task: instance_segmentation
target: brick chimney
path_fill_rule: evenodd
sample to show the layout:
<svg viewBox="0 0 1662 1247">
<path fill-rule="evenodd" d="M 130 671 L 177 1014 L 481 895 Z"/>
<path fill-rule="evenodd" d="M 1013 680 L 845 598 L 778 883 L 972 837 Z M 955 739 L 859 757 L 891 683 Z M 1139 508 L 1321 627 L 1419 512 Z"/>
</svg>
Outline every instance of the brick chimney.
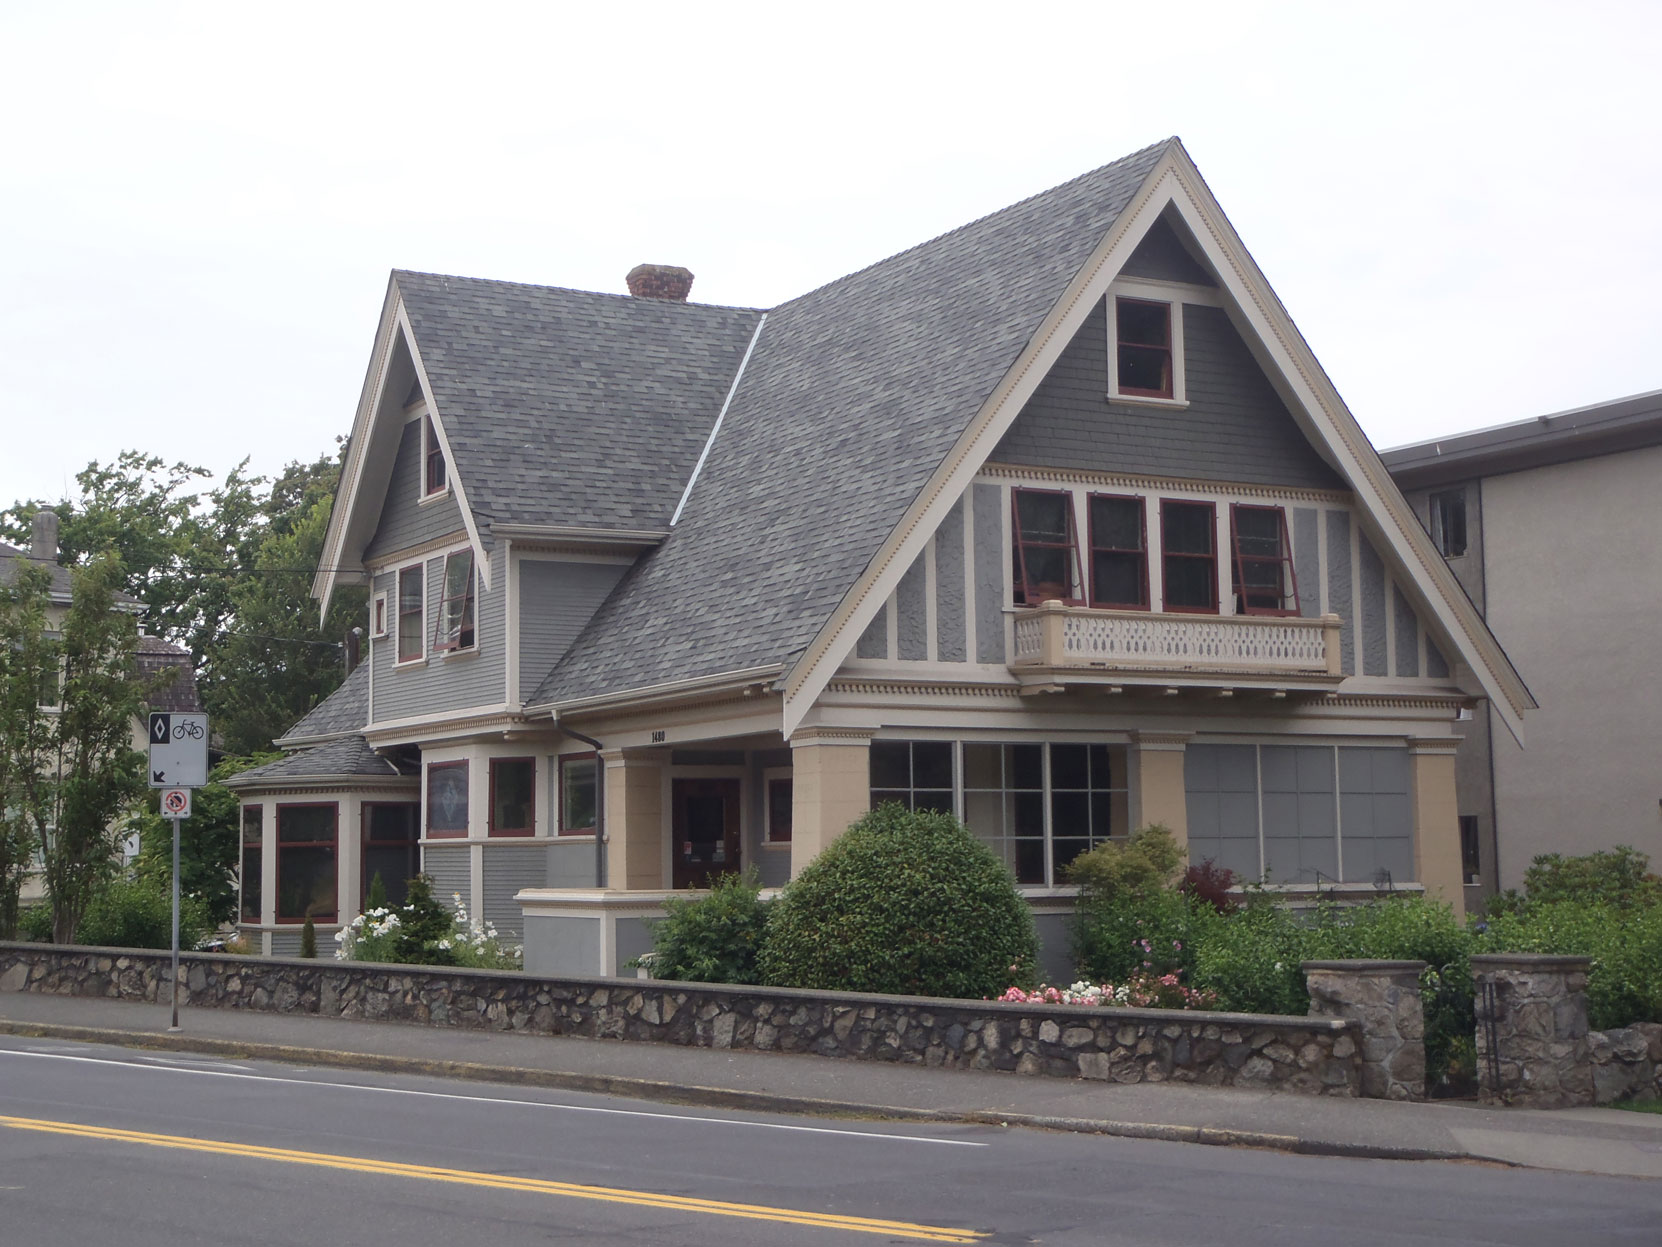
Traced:
<svg viewBox="0 0 1662 1247">
<path fill-rule="evenodd" d="M 29 553 L 32 558 L 56 563 L 59 551 L 59 518 L 54 511 L 42 509 L 36 512 L 33 517 L 30 549 Z"/>
<path fill-rule="evenodd" d="M 637 298 L 648 298 L 681 302 L 687 301 L 694 276 L 689 270 L 683 267 L 649 264 L 639 264 L 627 274 L 626 279 L 630 293 Z"/>
</svg>

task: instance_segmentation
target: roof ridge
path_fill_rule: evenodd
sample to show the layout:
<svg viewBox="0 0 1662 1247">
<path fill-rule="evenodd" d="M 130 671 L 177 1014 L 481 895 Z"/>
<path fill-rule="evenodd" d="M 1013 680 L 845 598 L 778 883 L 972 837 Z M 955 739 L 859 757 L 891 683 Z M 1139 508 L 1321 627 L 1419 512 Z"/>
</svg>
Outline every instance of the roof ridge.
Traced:
<svg viewBox="0 0 1662 1247">
<path fill-rule="evenodd" d="M 683 307 L 745 312 L 760 314 L 770 309 L 759 307 L 702 302 L 691 300 L 676 300 L 643 298 L 625 293 L 590 290 L 575 287 L 467 276 L 418 270 L 395 268 L 391 273 L 395 280 L 402 275 L 460 282 L 475 285 L 484 285 L 589 296 L 632 304 L 673 307 Z"/>
</svg>

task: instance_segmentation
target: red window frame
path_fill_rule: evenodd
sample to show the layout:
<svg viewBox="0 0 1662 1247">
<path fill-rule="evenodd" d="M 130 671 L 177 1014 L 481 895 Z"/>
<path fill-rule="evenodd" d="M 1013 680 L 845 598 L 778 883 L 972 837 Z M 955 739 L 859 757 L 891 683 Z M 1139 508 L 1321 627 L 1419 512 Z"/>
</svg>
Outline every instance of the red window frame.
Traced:
<svg viewBox="0 0 1662 1247">
<path fill-rule="evenodd" d="M 1172 337 L 1171 303 L 1156 300 L 1116 297 L 1115 321 L 1118 394 L 1131 396 L 1169 398 L 1174 397 L 1175 364 Z M 1120 313 L 1127 305 L 1158 308 L 1164 313 L 1165 330 L 1163 343 L 1128 341 L 1124 331 L 1124 318 Z M 1162 353 L 1164 360 L 1164 385 L 1160 388 L 1133 387 L 1125 383 L 1125 359 L 1127 350 Z"/>
<path fill-rule="evenodd" d="M 597 753 L 591 752 L 559 755 L 557 768 L 558 781 L 558 819 L 557 834 L 561 836 L 592 836 L 597 832 L 593 823 L 582 826 L 572 826 L 567 823 L 568 809 L 567 794 L 568 772 L 578 764 L 589 765 L 595 787 L 595 811 L 599 809 L 599 787 L 603 778 Z"/>
<path fill-rule="evenodd" d="M 1242 614 L 1286 617 L 1300 613 L 1296 577 L 1291 558 L 1291 548 L 1285 509 L 1281 507 L 1246 504 L 1231 504 L 1231 541 L 1233 552 L 1233 569 L 1232 584 L 1238 611 Z M 1243 512 L 1274 513 L 1277 518 L 1279 533 L 1279 552 L 1275 556 L 1243 553 L 1241 544 L 1238 518 Z M 1252 605 L 1244 588 L 1246 582 L 1245 569 L 1250 566 L 1258 567 L 1273 566 L 1276 571 L 1276 600 L 1282 604 L 1275 607 Z M 1261 592 L 1251 596 L 1264 596 Z"/>
<path fill-rule="evenodd" d="M 1045 582 L 1029 582 L 1027 568 L 1027 550 L 1065 550 L 1070 581 L 1060 597 L 1054 599 L 1072 605 L 1082 604 L 1076 588 L 1083 589 L 1083 578 L 1079 565 L 1078 544 L 1072 492 L 1063 490 L 1011 489 L 1011 502 L 1013 581 L 1013 595 L 1016 605 L 1035 606 L 1052 597 L 1040 594 L 1039 585 Z M 1023 537 L 1020 500 L 1024 497 L 1056 497 L 1063 500 L 1067 529 L 1066 542 L 1029 539 Z"/>
<path fill-rule="evenodd" d="M 277 804 L 275 808 L 274 835 L 276 840 L 275 921 L 282 924 L 303 924 L 307 915 L 304 911 L 298 915 L 282 913 L 284 891 L 283 886 L 285 853 L 292 850 L 326 848 L 332 853 L 335 871 L 335 884 L 331 907 L 326 911 L 311 910 L 310 915 L 314 922 L 333 923 L 338 917 L 338 896 L 340 880 L 339 827 L 340 819 L 338 802 L 296 802 Z M 333 817 L 333 831 L 328 840 L 297 841 L 284 843 L 282 822 L 284 810 L 323 808 L 331 810 Z"/>
<path fill-rule="evenodd" d="M 375 849 L 409 849 L 412 868 L 404 879 L 390 884 L 383 876 L 383 885 L 394 890 L 419 872 L 420 802 L 377 801 L 363 803 L 360 808 L 360 855 L 359 869 L 360 891 L 360 908 L 366 905 L 374 872 L 369 869 L 370 850 Z M 373 810 L 387 807 L 410 810 L 410 828 L 413 833 L 412 839 L 372 839 Z"/>
<path fill-rule="evenodd" d="M 437 438 L 432 416 L 423 416 L 424 470 L 424 485 L 423 496 L 428 497 L 443 493 L 448 487 L 447 472 L 442 447 Z"/>
<path fill-rule="evenodd" d="M 425 640 L 424 618 L 425 600 L 425 563 L 418 563 L 398 570 L 395 588 L 397 595 L 397 616 L 396 661 L 400 663 L 418 661 L 426 655 L 421 647 Z M 417 648 L 415 653 L 406 652 L 406 639 L 413 640 Z M 414 631 L 406 632 L 406 620 L 415 619 Z M 407 581 L 414 582 L 414 596 L 405 591 Z"/>
<path fill-rule="evenodd" d="M 436 616 L 433 650 L 437 653 L 461 651 L 474 648 L 476 644 L 475 607 L 475 586 L 476 578 L 472 548 L 449 553 L 445 557 L 441 574 L 441 596 Z M 452 591 L 451 562 L 466 558 L 466 583 L 459 595 Z M 453 610 L 455 618 L 453 627 L 448 616 Z"/>
<path fill-rule="evenodd" d="M 535 819 L 536 761 L 534 757 L 505 757 L 490 759 L 489 774 L 489 818 L 488 835 L 493 837 L 530 836 L 535 833 Z M 505 826 L 498 823 L 497 789 L 499 767 L 505 764 L 523 765 L 529 768 L 529 779 L 526 786 L 527 796 L 525 805 L 526 821 L 523 826 Z"/>
<path fill-rule="evenodd" d="M 246 924 L 260 924 L 263 920 L 263 830 L 264 808 L 262 804 L 243 805 L 241 816 L 241 869 L 239 879 L 239 920 Z M 250 899 L 253 903 L 250 914 Z"/>
<path fill-rule="evenodd" d="M 782 776 L 769 779 L 765 783 L 766 819 L 765 844 L 788 844 L 792 841 L 793 777 Z M 775 818 L 780 809 L 776 802 L 776 793 L 782 786 L 783 790 L 783 828 Z"/>
<path fill-rule="evenodd" d="M 1089 528 L 1090 604 L 1094 608 L 1144 610 L 1150 609 L 1146 500 L 1140 496 L 1092 493 L 1087 496 L 1087 520 Z M 1105 599 L 1098 591 L 1095 556 L 1099 553 L 1133 555 L 1137 558 L 1140 569 L 1140 599 L 1134 602 L 1116 602 Z M 1130 502 L 1137 506 L 1140 546 L 1134 549 L 1117 547 L 1100 544 L 1097 537 L 1094 503 L 1099 499 L 1117 502 Z"/>
<path fill-rule="evenodd" d="M 1160 499 L 1162 550 L 1163 592 L 1162 609 L 1169 613 L 1215 614 L 1219 612 L 1217 574 L 1216 505 L 1212 502 L 1183 499 L 1164 499 Z M 1167 510 L 1177 507 L 1204 509 L 1208 516 L 1209 552 L 1204 554 L 1171 550 L 1167 532 Z M 1169 589 L 1172 580 L 1168 573 L 1174 559 L 1204 561 L 1209 567 L 1210 604 L 1204 606 L 1171 604 Z"/>
<path fill-rule="evenodd" d="M 432 798 L 433 777 L 435 773 L 460 769 L 463 777 L 463 793 L 468 791 L 468 760 L 429 763 L 426 768 L 425 787 L 424 833 L 426 839 L 465 838 L 469 832 L 467 806 L 464 800 L 463 825 L 458 828 L 434 828 L 433 823 L 434 804 Z"/>
</svg>

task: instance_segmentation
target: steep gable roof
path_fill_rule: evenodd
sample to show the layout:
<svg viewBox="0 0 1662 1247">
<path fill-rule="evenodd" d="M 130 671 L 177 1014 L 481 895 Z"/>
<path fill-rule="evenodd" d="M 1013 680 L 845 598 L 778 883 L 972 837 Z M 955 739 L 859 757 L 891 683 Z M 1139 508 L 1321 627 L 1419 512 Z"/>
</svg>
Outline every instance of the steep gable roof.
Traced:
<svg viewBox="0 0 1662 1247">
<path fill-rule="evenodd" d="M 818 633 L 1166 149 L 1168 140 L 841 279 L 771 311 L 675 532 L 631 572 L 531 700 L 556 703 L 706 675 L 790 662 Z"/>
</svg>

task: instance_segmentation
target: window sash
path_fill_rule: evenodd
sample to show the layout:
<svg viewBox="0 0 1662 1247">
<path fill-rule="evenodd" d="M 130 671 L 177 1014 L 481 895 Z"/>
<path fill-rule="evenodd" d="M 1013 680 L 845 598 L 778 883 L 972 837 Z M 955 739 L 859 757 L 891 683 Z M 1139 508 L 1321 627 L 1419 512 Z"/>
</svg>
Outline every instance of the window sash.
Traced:
<svg viewBox="0 0 1662 1247">
<path fill-rule="evenodd" d="M 476 642 L 473 553 L 471 549 L 446 555 L 442 585 L 442 595 L 438 610 L 434 641 L 434 652 L 444 652 L 472 648 Z"/>
<path fill-rule="evenodd" d="M 418 564 L 400 570 L 398 574 L 398 619 L 397 662 L 413 661 L 423 657 L 424 565 Z"/>
<path fill-rule="evenodd" d="M 299 803 L 277 806 L 276 880 L 277 922 L 300 923 L 309 915 L 315 921 L 334 922 L 338 913 L 338 805 L 334 803 Z M 328 832 L 323 832 L 320 825 L 307 827 L 311 812 L 327 810 Z"/>
<path fill-rule="evenodd" d="M 243 807 L 241 833 L 240 920 L 245 923 L 258 923 L 262 921 L 263 905 L 263 806 L 256 805 Z"/>
<path fill-rule="evenodd" d="M 1292 616 L 1299 614 L 1298 592 L 1284 508 L 1234 504 L 1231 508 L 1231 534 L 1234 551 L 1233 587 L 1238 612 L 1251 615 Z M 1273 540 L 1256 534 L 1243 533 L 1243 519 L 1267 519 L 1272 514 L 1274 518 L 1274 553 L 1266 553 L 1253 544 Z"/>
<path fill-rule="evenodd" d="M 535 829 L 535 760 L 529 757 L 492 759 L 490 765 L 490 819 L 489 834 L 493 836 L 531 836 Z"/>
<path fill-rule="evenodd" d="M 595 835 L 598 812 L 599 765 L 596 753 L 561 756 L 558 767 L 560 814 L 558 831 L 560 835 Z"/>
<path fill-rule="evenodd" d="M 442 447 L 438 441 L 431 416 L 423 417 L 424 467 L 424 495 L 429 496 L 441 493 L 447 488 L 447 473 Z"/>
<path fill-rule="evenodd" d="M 426 829 L 428 838 L 466 837 L 468 829 L 468 761 L 429 763 L 427 769 Z M 459 793 L 459 803 L 453 799 Z"/>
<path fill-rule="evenodd" d="M 1078 564 L 1078 546 L 1071 491 L 1013 489 L 1011 493 L 1013 584 L 1014 599 L 1017 604 L 1038 605 L 1041 601 L 1055 599 L 1071 604 L 1079 604 L 1078 588 L 1083 581 Z M 1045 499 L 1055 499 L 1061 503 L 1065 531 L 1053 533 L 1041 528 L 1042 518 L 1034 505 Z M 1046 570 L 1058 571 L 1065 581 L 1040 579 Z M 1061 593 L 1046 592 L 1046 586 L 1061 585 Z M 1027 515 L 1024 522 L 1024 502 L 1028 502 Z M 1055 556 L 1059 556 L 1061 564 L 1057 569 Z"/>
<path fill-rule="evenodd" d="M 1090 528 L 1091 606 L 1109 609 L 1149 609 L 1146 508 L 1144 499 L 1137 496 L 1092 494 L 1087 497 Z M 1137 524 L 1137 545 L 1129 546 L 1112 544 L 1107 535 L 1099 533 L 1099 511 L 1106 517 L 1108 507 L 1098 507 L 1099 502 L 1106 504 L 1129 504 L 1135 507 Z M 1118 600 L 1107 593 L 1101 572 L 1103 559 L 1130 569 L 1138 591 L 1134 599 Z"/>
<path fill-rule="evenodd" d="M 792 840 L 793 794 L 793 779 L 789 777 L 777 777 L 766 780 L 767 821 L 765 842 L 772 844 L 789 844 Z"/>
<path fill-rule="evenodd" d="M 1163 587 L 1163 610 L 1174 613 L 1217 613 L 1218 605 L 1215 527 L 1216 512 L 1214 503 L 1184 500 L 1161 499 L 1161 520 Z M 1185 508 L 1206 515 L 1204 531 L 1207 535 L 1207 550 L 1203 552 L 1174 549 L 1172 531 L 1174 518 Z M 1185 582 L 1181 572 L 1198 564 L 1204 566 L 1208 591 L 1206 603 L 1173 601 L 1173 586 Z"/>
<path fill-rule="evenodd" d="M 1116 346 L 1118 370 L 1118 393 L 1132 396 L 1170 398 L 1174 396 L 1174 376 L 1170 303 L 1120 297 L 1116 299 Z M 1150 372 L 1159 377 L 1157 386 L 1127 384 L 1127 376 L 1136 377 Z M 1163 317 L 1163 327 L 1153 332 L 1144 332 L 1156 326 L 1152 318 L 1142 314 L 1142 309 L 1158 309 Z"/>
</svg>

